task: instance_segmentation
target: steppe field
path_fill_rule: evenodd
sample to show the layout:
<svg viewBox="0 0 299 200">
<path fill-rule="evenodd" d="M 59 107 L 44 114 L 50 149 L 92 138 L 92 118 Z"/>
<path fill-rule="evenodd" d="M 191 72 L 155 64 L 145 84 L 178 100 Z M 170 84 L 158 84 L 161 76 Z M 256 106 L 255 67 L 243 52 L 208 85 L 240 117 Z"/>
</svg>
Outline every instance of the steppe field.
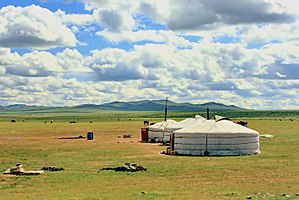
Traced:
<svg viewBox="0 0 299 200">
<path fill-rule="evenodd" d="M 298 112 L 289 114 L 275 113 L 270 116 L 252 113 L 244 118 L 238 118 L 237 114 L 231 115 L 234 121 L 243 120 L 248 121 L 248 127 L 257 130 L 261 134 L 272 134 L 274 138 L 261 138 L 260 143 L 262 153 L 258 155 L 244 156 L 213 157 L 177 156 L 161 154 L 167 147 L 157 144 L 141 143 L 140 130 L 143 126 L 143 121 L 157 122 L 162 120 L 162 116 L 149 113 L 145 114 L 113 113 L 114 114 L 81 113 L 77 115 L 61 111 L 56 113 L 0 113 L 0 199 L 6 200 L 15 199 L 59 199 L 63 200 L 88 199 L 245 199 L 299 199 L 299 119 Z M 4 175 L 4 171 L 14 165 L 20 162 L 26 170 L 37 170 L 44 167 L 53 166 L 64 168 L 64 171 L 54 171 L 35 176 L 26 176 Z M 147 171 L 134 172 L 119 172 L 102 170 L 102 168 L 121 166 L 125 163 L 136 163 L 147 168 Z M 80 139 L 57 139 L 61 137 L 85 135 L 90 130 L 94 133 L 94 140 Z M 192 117 L 192 113 L 179 113 L 169 116 L 178 121 L 186 117 Z M 132 138 L 122 138 L 126 134 L 132 134 Z M 17 123 L 10 123 L 11 119 L 16 119 Z M 72 119 L 75 123 L 69 123 Z"/>
</svg>

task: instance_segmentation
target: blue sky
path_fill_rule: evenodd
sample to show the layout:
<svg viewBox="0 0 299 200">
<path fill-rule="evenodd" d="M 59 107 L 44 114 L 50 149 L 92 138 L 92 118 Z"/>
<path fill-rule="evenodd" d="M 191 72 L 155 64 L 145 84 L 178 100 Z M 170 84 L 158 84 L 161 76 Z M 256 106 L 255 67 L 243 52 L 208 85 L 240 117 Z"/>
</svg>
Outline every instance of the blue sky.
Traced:
<svg viewBox="0 0 299 200">
<path fill-rule="evenodd" d="M 174 101 L 180 102 L 203 103 L 211 101 L 254 109 L 298 109 L 299 67 L 299 26 L 298 15 L 299 7 L 295 0 L 274 1 L 262 0 L 258 1 L 242 0 L 228 2 L 216 0 L 209 1 L 199 0 L 186 1 L 182 0 L 134 0 L 130 1 L 84 0 L 59 0 L 13 1 L 0 1 L 0 106 L 21 103 L 32 105 L 48 105 L 55 106 L 84 104 L 88 103 L 99 104 L 114 101 L 133 101 L 147 99 L 163 99 L 167 96 Z"/>
</svg>

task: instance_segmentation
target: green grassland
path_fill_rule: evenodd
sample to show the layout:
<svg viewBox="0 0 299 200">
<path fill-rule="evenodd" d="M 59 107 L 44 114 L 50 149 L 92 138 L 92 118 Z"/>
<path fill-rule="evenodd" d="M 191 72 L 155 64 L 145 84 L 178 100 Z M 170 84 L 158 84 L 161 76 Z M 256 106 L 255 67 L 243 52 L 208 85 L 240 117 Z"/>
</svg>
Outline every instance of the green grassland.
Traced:
<svg viewBox="0 0 299 200">
<path fill-rule="evenodd" d="M 143 125 L 143 121 L 148 119 L 152 122 L 161 120 L 164 114 L 149 112 L 126 112 L 82 111 L 58 110 L 49 112 L 30 112 L 0 113 L 0 172 L 4 172 L 8 168 L 13 166 L 17 163 L 22 163 L 26 170 L 36 170 L 46 166 L 54 165 L 66 169 L 58 172 L 47 172 L 38 176 L 11 176 L 0 174 L 0 199 L 135 199 L 246 199 L 248 195 L 255 199 L 299 199 L 299 176 L 299 116 L 298 111 L 252 111 L 216 112 L 212 113 L 226 116 L 238 120 L 247 120 L 249 127 L 258 131 L 262 134 L 272 134 L 275 138 L 261 139 L 260 144 L 262 153 L 258 155 L 246 156 L 212 157 L 178 156 L 170 156 L 159 153 L 167 148 L 156 144 L 140 143 L 140 129 Z M 127 162 L 134 163 L 147 167 L 147 171 L 131 173 L 125 172 L 103 171 L 102 168 L 120 166 Z M 75 140 L 62 140 L 57 138 L 64 136 L 86 135 L 88 131 L 94 131 L 94 140 L 79 139 Z M 169 118 L 180 119 L 192 116 L 198 113 L 169 113 Z M 122 138 L 123 134 L 132 134 L 133 138 Z M 10 119 L 16 119 L 18 123 L 10 123 Z M 70 124 L 71 119 L 78 123 Z M 55 120 L 51 125 L 50 120 Z"/>
<path fill-rule="evenodd" d="M 79 108 L 75 109 L 66 107 L 67 108 L 56 108 L 41 110 L 31 110 L 9 111 L 0 111 L 0 121 L 9 121 L 12 119 L 19 121 L 48 121 L 52 120 L 59 121 L 71 121 L 75 120 L 88 121 L 103 121 L 124 120 L 157 119 L 164 118 L 164 112 L 143 112 L 109 111 L 105 111 L 89 109 L 83 108 L 84 109 Z M 299 117 L 299 110 L 264 111 L 246 110 L 233 110 L 215 111 L 211 110 L 210 116 L 219 115 L 234 119 L 235 118 L 267 118 L 284 119 L 282 120 Z M 170 118 L 182 119 L 194 116 L 198 114 L 206 118 L 206 112 L 174 112 L 170 111 L 167 116 Z"/>
</svg>

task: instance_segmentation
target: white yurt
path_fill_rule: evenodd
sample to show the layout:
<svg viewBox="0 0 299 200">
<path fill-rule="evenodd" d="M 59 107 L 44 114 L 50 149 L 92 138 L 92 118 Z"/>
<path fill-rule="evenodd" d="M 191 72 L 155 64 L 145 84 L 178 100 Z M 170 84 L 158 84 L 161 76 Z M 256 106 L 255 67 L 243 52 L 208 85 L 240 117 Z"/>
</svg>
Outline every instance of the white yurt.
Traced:
<svg viewBox="0 0 299 200">
<path fill-rule="evenodd" d="M 214 120 L 207 120 L 199 124 L 194 124 L 176 131 L 171 135 L 171 142 L 170 147 L 172 151 L 176 154 L 183 155 L 212 155 L 216 156 L 229 155 L 247 155 L 260 153 L 259 144 L 259 133 L 256 131 L 235 123 L 226 119 L 222 119 L 218 121 Z"/>
<path fill-rule="evenodd" d="M 199 124 L 206 120 L 206 119 L 199 115 L 195 115 L 195 117 L 193 118 L 187 118 L 183 120 L 172 125 L 166 127 L 163 139 L 164 142 L 169 142 L 170 140 L 170 134 L 177 130 L 178 130 L 191 125 L 194 124 Z"/>
<path fill-rule="evenodd" d="M 178 123 L 174 120 L 168 119 L 168 120 L 160 122 L 158 122 L 154 124 L 149 126 L 148 129 L 148 141 L 154 140 L 156 142 L 163 142 L 163 138 L 165 130 L 165 128 L 176 123 Z"/>
</svg>

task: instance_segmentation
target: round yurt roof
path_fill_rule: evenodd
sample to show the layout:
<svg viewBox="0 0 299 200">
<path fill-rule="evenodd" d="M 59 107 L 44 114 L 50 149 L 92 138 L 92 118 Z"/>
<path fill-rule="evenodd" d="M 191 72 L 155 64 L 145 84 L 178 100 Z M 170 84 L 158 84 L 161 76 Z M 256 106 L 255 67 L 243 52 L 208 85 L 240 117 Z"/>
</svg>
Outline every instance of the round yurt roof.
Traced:
<svg viewBox="0 0 299 200">
<path fill-rule="evenodd" d="M 240 125 L 228 120 L 222 120 L 218 121 L 212 120 L 207 120 L 199 124 L 193 124 L 179 130 L 175 131 L 175 133 L 194 133 L 213 134 L 252 134 L 256 135 L 260 134 L 256 131 Z"/>
<path fill-rule="evenodd" d="M 168 120 L 155 123 L 155 124 L 149 126 L 149 130 L 164 130 L 165 127 L 172 125 L 176 123 L 178 123 L 174 120 L 168 119 Z"/>
<path fill-rule="evenodd" d="M 181 129 L 190 125 L 195 124 L 201 123 L 206 119 L 199 115 L 197 115 L 193 118 L 187 118 L 183 120 L 172 125 L 167 126 L 165 129 L 167 132 L 172 132 L 176 130 Z"/>
</svg>

